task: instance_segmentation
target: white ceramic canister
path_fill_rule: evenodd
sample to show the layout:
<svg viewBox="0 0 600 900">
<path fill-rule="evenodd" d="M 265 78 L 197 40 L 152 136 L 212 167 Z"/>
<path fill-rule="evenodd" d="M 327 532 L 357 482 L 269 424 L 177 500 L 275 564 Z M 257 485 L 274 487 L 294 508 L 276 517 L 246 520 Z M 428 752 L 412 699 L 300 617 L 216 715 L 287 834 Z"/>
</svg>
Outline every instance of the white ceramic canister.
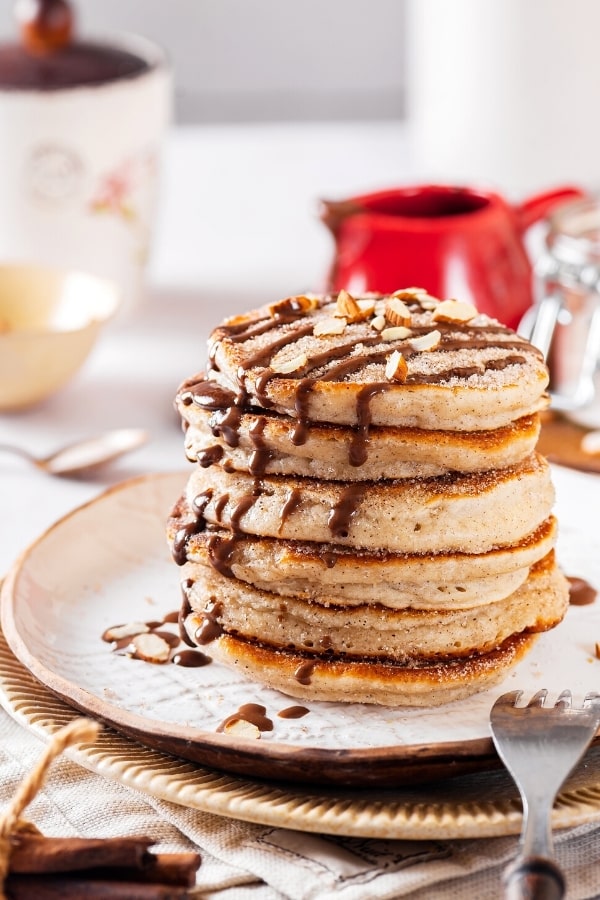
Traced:
<svg viewBox="0 0 600 900">
<path fill-rule="evenodd" d="M 125 308 L 132 308 L 139 298 L 155 212 L 160 151 L 171 108 L 171 69 L 161 48 L 141 37 L 118 35 L 94 42 L 135 55 L 141 62 L 137 72 L 98 83 L 56 87 L 0 87 L 0 261 L 73 268 L 109 278 L 121 287 Z"/>
<path fill-rule="evenodd" d="M 598 148 L 600 141 L 600 55 L 597 48 L 600 29 L 600 3 L 594 0 L 407 0 L 407 99 L 410 146 L 421 176 L 460 183 L 487 183 L 516 196 L 544 189 L 551 184 L 572 182 L 595 189 L 600 183 Z"/>
</svg>

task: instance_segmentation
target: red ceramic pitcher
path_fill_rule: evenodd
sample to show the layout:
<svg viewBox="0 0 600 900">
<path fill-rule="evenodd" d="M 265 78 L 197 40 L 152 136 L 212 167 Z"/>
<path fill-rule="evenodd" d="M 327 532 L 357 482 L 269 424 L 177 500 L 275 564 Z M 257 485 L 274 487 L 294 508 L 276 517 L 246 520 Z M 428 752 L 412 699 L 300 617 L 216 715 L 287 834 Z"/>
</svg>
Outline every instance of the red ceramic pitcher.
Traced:
<svg viewBox="0 0 600 900">
<path fill-rule="evenodd" d="M 335 257 L 328 276 L 327 290 L 345 289 L 358 293 L 368 290 L 390 292 L 404 287 L 419 286 L 444 299 L 453 297 L 473 303 L 480 310 L 515 328 L 533 300 L 531 264 L 524 243 L 524 235 L 528 228 L 560 203 L 584 195 L 578 187 L 564 186 L 534 196 L 517 205 L 511 204 L 497 194 L 468 187 L 441 185 L 422 185 L 401 187 L 339 201 L 321 201 L 321 218 L 335 238 Z"/>
</svg>

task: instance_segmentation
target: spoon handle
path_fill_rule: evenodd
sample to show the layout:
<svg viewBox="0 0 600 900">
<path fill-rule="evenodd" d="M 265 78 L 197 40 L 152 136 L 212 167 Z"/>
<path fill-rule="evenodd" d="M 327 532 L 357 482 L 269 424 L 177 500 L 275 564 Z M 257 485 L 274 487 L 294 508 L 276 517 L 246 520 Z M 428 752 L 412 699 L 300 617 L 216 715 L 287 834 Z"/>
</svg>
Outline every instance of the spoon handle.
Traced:
<svg viewBox="0 0 600 900">
<path fill-rule="evenodd" d="M 19 446 L 8 444 L 4 444 L 0 443 L 0 452 L 7 452 L 19 456 L 36 465 L 39 463 L 34 456 L 27 450 Z"/>
</svg>

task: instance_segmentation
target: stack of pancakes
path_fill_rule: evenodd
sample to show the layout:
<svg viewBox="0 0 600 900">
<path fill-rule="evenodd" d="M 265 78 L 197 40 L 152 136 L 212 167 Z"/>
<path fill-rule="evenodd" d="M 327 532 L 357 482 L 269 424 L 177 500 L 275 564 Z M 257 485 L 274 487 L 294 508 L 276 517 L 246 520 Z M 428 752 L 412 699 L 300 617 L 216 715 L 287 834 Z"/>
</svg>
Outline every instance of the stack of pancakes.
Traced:
<svg viewBox="0 0 600 900">
<path fill-rule="evenodd" d="M 467 696 L 498 681 L 532 647 L 536 634 L 559 623 L 568 603 L 567 583 L 554 562 L 556 523 L 551 513 L 554 496 L 547 462 L 535 452 L 548 377 L 542 354 L 518 335 L 463 302 L 437 300 L 418 288 L 389 295 L 298 296 L 226 321 L 210 335 L 208 370 L 181 385 L 176 402 L 184 423 L 186 456 L 197 465 L 169 520 L 169 538 L 175 561 L 185 566 L 181 622 L 186 639 L 254 679 L 296 697 L 427 707 Z"/>
</svg>

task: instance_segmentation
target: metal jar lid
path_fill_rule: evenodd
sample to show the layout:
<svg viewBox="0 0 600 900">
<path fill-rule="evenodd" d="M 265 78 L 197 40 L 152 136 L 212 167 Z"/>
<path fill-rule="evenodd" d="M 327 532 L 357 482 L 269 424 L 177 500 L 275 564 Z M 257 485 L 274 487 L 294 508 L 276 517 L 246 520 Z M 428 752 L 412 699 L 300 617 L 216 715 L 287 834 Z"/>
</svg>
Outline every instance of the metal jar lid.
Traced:
<svg viewBox="0 0 600 900">
<path fill-rule="evenodd" d="M 548 220 L 548 229 L 545 240 L 547 250 L 536 266 L 536 275 L 547 282 L 565 286 L 569 288 L 600 293 L 600 196 L 590 196 L 561 206 Z"/>
</svg>

